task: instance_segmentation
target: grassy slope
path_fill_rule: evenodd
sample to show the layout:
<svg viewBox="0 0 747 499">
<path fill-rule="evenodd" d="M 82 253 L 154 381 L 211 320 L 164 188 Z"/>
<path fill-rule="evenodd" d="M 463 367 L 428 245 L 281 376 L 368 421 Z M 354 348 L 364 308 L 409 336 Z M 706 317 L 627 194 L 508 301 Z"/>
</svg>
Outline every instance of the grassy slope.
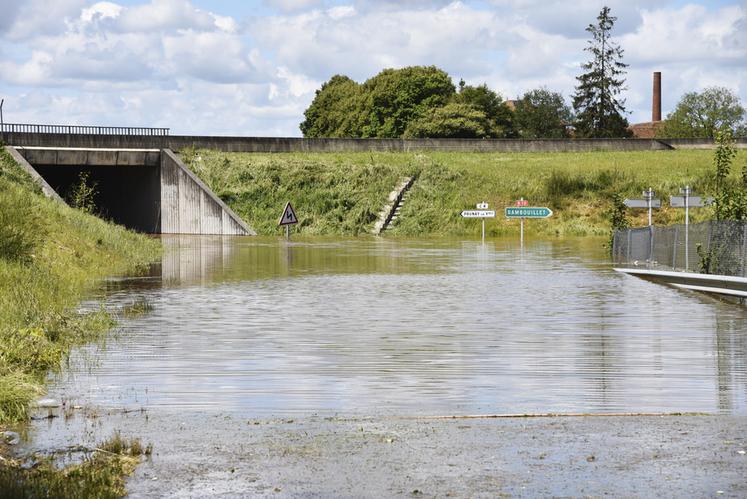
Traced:
<svg viewBox="0 0 747 499">
<path fill-rule="evenodd" d="M 650 186 L 666 200 L 687 182 L 700 194 L 711 188 L 712 151 L 593 152 L 589 153 L 293 153 L 286 154 L 226 153 L 200 150 L 184 152 L 183 158 L 204 181 L 260 234 L 278 234 L 277 222 L 285 202 L 292 201 L 301 222 L 297 229 L 308 234 L 333 234 L 354 235 L 370 230 L 389 193 L 403 176 L 418 174 L 419 178 L 401 215 L 400 222 L 387 235 L 416 236 L 465 236 L 479 234 L 479 221 L 461 219 L 460 212 L 483 200 L 499 210 L 498 217 L 487 224 L 488 235 L 496 236 L 518 231 L 518 222 L 505 220 L 500 210 L 523 195 L 533 205 L 551 206 L 556 216 L 546 221 L 533 221 L 527 224 L 527 232 L 544 235 L 602 235 L 609 231 L 605 213 L 609 209 L 611 193 L 640 198 L 642 190 Z M 656 211 L 655 222 L 661 224 L 683 221 L 683 210 L 666 209 Z M 708 210 L 692 210 L 694 220 L 709 217 Z M 645 224 L 644 210 L 636 210 L 634 224 Z"/>
<path fill-rule="evenodd" d="M 71 346 L 90 340 L 113 325 L 112 319 L 103 312 L 86 315 L 76 313 L 75 306 L 99 279 L 105 276 L 126 271 L 154 260 L 159 252 L 158 244 L 144 237 L 49 200 L 42 195 L 27 176 L 4 150 L 0 149 L 0 288 L 0 424 L 23 420 L 27 414 L 28 403 L 42 391 L 42 382 L 48 370 L 57 368 Z"/>
</svg>

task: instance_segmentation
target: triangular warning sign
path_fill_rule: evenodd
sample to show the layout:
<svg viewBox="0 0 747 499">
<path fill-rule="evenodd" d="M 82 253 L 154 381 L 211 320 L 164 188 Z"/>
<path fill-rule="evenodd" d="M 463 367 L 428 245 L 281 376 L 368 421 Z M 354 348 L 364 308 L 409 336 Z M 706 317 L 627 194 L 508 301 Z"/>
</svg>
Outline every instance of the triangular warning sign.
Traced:
<svg viewBox="0 0 747 499">
<path fill-rule="evenodd" d="M 296 215 L 290 202 L 288 202 L 285 207 L 283 214 L 279 222 L 280 226 L 293 224 L 297 224 L 298 220 Z"/>
</svg>

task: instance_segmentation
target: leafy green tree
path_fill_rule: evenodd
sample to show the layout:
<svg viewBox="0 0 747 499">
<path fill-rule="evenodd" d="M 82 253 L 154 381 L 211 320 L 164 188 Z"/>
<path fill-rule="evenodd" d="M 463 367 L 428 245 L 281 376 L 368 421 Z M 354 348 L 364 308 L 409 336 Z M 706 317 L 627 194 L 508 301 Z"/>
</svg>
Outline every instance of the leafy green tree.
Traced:
<svg viewBox="0 0 747 499">
<path fill-rule="evenodd" d="M 508 107 L 499 94 L 488 88 L 486 84 L 476 86 L 466 85 L 464 81 L 460 79 L 458 93 L 452 98 L 452 102 L 467 104 L 484 113 L 488 120 L 493 124 L 490 128 L 494 130 L 495 135 L 489 135 L 489 137 L 495 137 L 508 138 L 517 136 L 514 130 L 514 115 L 512 110 Z"/>
<path fill-rule="evenodd" d="M 415 66 L 399 69 L 386 69 L 362 84 L 363 102 L 360 119 L 362 137 L 394 138 L 402 136 L 410 121 L 436 108 L 444 106 L 455 92 L 455 88 L 448 74 L 434 66 Z"/>
<path fill-rule="evenodd" d="M 717 146 L 714 155 L 715 179 L 715 194 L 714 198 L 715 214 L 717 220 L 733 220 L 742 221 L 747 220 L 747 164 L 743 168 L 741 181 L 737 184 L 731 183 L 728 178 L 731 171 L 731 165 L 737 154 L 734 141 L 729 130 L 724 130 L 717 133 L 716 142 Z"/>
<path fill-rule="evenodd" d="M 573 106 L 576 113 L 576 134 L 582 137 L 627 137 L 631 135 L 625 115 L 625 100 L 619 97 L 625 86 L 625 69 L 628 65 L 622 62 L 623 52 L 619 45 L 611 41 L 611 32 L 617 18 L 610 15 L 610 8 L 604 6 L 597 18 L 597 25 L 589 24 L 586 30 L 592 35 L 585 50 L 591 54 L 591 60 L 581 66 L 586 72 L 577 77 L 578 83 L 573 99 Z"/>
<path fill-rule="evenodd" d="M 404 133 L 404 138 L 488 138 L 500 136 L 501 131 L 494 122 L 481 110 L 472 105 L 458 102 L 451 102 L 442 107 L 429 110 L 418 118 L 410 122 Z"/>
<path fill-rule="evenodd" d="M 571 110 L 560 93 L 548 91 L 545 87 L 528 91 L 516 103 L 515 114 L 515 123 L 519 136 L 523 138 L 561 138 L 569 136 L 565 127 L 571 123 L 572 115 Z"/>
<path fill-rule="evenodd" d="M 360 85 L 346 76 L 340 75 L 335 75 L 318 90 L 314 99 L 304 113 L 305 119 L 300 125 L 300 129 L 305 137 L 347 137 L 360 135 L 355 119 L 357 115 L 356 109 L 360 99 Z"/>
<path fill-rule="evenodd" d="M 747 134 L 747 125 L 744 121 L 745 117 L 745 111 L 737 94 L 727 88 L 714 86 L 706 88 L 701 93 L 693 92 L 687 93 L 681 98 L 674 111 L 668 114 L 666 119 L 657 131 L 657 137 L 674 138 L 715 138 L 719 132 L 728 130 L 735 135 Z"/>
</svg>

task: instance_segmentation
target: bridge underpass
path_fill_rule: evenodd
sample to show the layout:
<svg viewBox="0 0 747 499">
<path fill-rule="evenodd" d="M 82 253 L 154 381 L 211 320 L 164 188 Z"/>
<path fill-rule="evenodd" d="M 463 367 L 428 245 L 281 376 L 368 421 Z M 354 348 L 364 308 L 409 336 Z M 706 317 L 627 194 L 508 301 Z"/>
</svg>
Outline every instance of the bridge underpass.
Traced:
<svg viewBox="0 0 747 499">
<path fill-rule="evenodd" d="M 95 186 L 95 202 L 97 215 L 140 232 L 171 234 L 255 235 L 254 231 L 249 227 L 182 163 L 174 153 L 167 149 L 104 149 L 7 147 L 10 153 L 35 178 L 47 195 L 62 201 L 80 181 L 80 173 L 88 173 L 88 186 Z"/>
</svg>

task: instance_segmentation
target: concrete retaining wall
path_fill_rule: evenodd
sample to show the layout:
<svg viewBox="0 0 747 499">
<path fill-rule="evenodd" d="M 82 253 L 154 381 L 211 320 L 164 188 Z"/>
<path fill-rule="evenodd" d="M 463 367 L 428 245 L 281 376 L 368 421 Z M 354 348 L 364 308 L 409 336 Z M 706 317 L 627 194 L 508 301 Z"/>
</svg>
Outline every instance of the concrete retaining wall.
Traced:
<svg viewBox="0 0 747 499">
<path fill-rule="evenodd" d="M 256 233 L 251 229 L 197 177 L 187 168 L 171 150 L 165 148 L 161 153 L 161 234 L 205 234 L 228 235 L 256 235 Z"/>
<path fill-rule="evenodd" d="M 181 150 L 188 147 L 193 147 L 233 152 L 298 152 L 389 151 L 404 152 L 422 150 L 464 152 L 560 152 L 665 150 L 673 148 L 696 148 L 713 147 L 712 141 L 683 139 L 660 140 L 648 139 L 554 139 L 532 140 L 494 139 L 324 139 L 249 137 L 171 136 L 135 136 L 15 133 L 1 133 L 2 139 L 7 145 L 30 146 L 129 149 L 164 149 Z M 739 139 L 740 146 L 747 147 L 747 139 Z"/>
<path fill-rule="evenodd" d="M 32 177 L 34 181 L 42 190 L 42 191 L 47 197 L 59 202 L 64 203 L 64 201 L 58 194 L 38 172 L 34 168 L 26 159 L 25 157 L 14 148 L 9 146 L 5 146 L 5 150 L 11 155 L 18 165 L 22 168 Z"/>
<path fill-rule="evenodd" d="M 675 149 L 714 149 L 715 145 L 714 141 L 709 139 L 666 139 L 666 143 L 670 145 Z M 736 148 L 741 149 L 747 149 L 747 138 L 737 138 L 735 141 Z"/>
</svg>

